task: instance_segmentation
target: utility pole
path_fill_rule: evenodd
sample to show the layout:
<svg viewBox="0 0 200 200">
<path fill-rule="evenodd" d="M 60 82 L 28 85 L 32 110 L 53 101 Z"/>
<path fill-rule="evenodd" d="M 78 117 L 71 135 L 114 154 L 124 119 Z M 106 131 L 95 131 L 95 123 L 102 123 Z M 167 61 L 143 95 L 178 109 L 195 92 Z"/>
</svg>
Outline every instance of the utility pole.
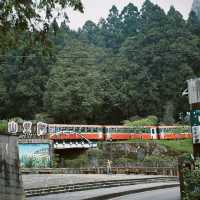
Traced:
<svg viewBox="0 0 200 200">
<path fill-rule="evenodd" d="M 193 144 L 193 153 L 195 158 L 196 158 L 200 157 L 200 78 L 195 78 L 197 79 L 191 79 L 187 81 L 188 85 L 188 92 L 190 108 L 190 115 L 191 125 Z"/>
</svg>

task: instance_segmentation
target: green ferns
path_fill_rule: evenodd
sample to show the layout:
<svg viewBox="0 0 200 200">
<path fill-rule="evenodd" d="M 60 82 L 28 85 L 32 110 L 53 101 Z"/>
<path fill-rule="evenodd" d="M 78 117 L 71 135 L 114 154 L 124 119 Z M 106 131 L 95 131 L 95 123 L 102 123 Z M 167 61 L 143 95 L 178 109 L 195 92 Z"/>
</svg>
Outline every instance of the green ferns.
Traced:
<svg viewBox="0 0 200 200">
<path fill-rule="evenodd" d="M 193 166 L 194 164 L 190 164 L 194 161 L 191 162 L 190 156 L 187 156 L 187 158 L 185 158 L 185 166 L 182 170 L 183 176 L 183 181 L 182 196 L 182 200 L 199 200 L 200 198 L 200 159 L 198 159 L 195 161 L 195 166 Z M 188 168 L 190 168 L 188 164 L 189 162 L 191 167 L 191 169 Z"/>
</svg>

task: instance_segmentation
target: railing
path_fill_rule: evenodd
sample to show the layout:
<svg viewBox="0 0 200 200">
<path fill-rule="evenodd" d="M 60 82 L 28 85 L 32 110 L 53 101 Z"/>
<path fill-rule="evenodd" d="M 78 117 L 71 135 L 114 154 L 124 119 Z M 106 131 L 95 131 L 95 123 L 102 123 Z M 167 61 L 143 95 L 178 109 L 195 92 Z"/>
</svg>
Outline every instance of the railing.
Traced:
<svg viewBox="0 0 200 200">
<path fill-rule="evenodd" d="M 61 193 L 72 192 L 89 190 L 94 189 L 98 189 L 114 187 L 127 186 L 140 184 L 157 183 L 171 183 L 168 185 L 164 185 L 164 187 L 157 186 L 157 187 L 153 189 L 162 189 L 171 187 L 175 187 L 179 186 L 178 182 L 177 177 L 153 177 L 151 178 L 131 179 L 117 180 L 101 181 L 89 182 L 73 184 L 54 186 L 35 188 L 25 189 L 25 191 L 26 197 L 37 196 L 38 196 Z"/>
<path fill-rule="evenodd" d="M 22 168 L 21 171 L 24 174 L 106 174 L 107 172 L 107 168 L 105 167 L 99 167 L 95 168 Z M 133 168 L 119 167 L 112 167 L 112 173 L 115 174 L 137 174 L 156 175 L 176 176 L 178 176 L 178 170 L 177 168 L 161 167 L 158 168 L 154 167 L 137 167 Z"/>
</svg>

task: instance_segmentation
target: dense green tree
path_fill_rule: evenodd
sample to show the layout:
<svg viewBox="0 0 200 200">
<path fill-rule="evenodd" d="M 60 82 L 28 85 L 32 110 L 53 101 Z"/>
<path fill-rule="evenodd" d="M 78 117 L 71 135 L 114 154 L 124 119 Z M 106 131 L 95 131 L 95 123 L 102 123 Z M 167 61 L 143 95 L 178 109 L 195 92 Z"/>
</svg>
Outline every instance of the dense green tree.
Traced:
<svg viewBox="0 0 200 200">
<path fill-rule="evenodd" d="M 200 19 L 199 19 L 194 11 L 191 11 L 189 15 L 189 17 L 187 23 L 188 26 L 187 27 L 191 32 L 192 33 L 198 35 L 199 35 L 200 31 Z"/>
<path fill-rule="evenodd" d="M 11 0 L 5 1 L 0 1 L 0 11 L 1 9 L 0 16 L 0 48 L 4 48 L 7 46 L 16 45 L 19 36 L 26 31 L 32 31 L 39 33 L 37 39 L 44 40 L 45 35 L 48 30 L 51 23 L 56 20 L 67 21 L 68 17 L 66 11 L 66 7 L 71 7 L 75 10 L 79 10 L 79 11 L 83 12 L 83 6 L 80 0 L 75 0 L 77 1 L 71 0 L 40 0 L 36 1 L 32 0 L 25 1 Z"/>
<path fill-rule="evenodd" d="M 120 13 L 116 6 L 112 7 L 107 18 L 101 20 L 96 24 L 91 21 L 87 21 L 84 26 L 77 31 L 73 31 L 64 23 L 58 25 L 56 16 L 50 16 L 54 9 L 53 5 L 46 14 L 46 20 L 42 21 L 43 25 L 40 31 L 32 27 L 31 32 L 27 28 L 27 20 L 35 19 L 35 23 L 42 16 L 37 16 L 33 13 L 26 13 L 21 22 L 11 24 L 16 29 L 10 30 L 11 23 L 4 32 L 0 26 L 0 70 L 1 74 L 0 81 L 0 119 L 16 116 L 27 118 L 43 118 L 60 123 L 86 123 L 109 124 L 118 124 L 135 116 L 144 117 L 151 115 L 157 116 L 160 122 L 171 124 L 179 119 L 179 113 L 189 111 L 187 98 L 180 96 L 186 86 L 185 81 L 190 78 L 200 76 L 200 22 L 195 13 L 191 12 L 187 22 L 173 6 L 166 14 L 161 8 L 150 1 L 146 0 L 140 11 L 130 2 Z M 78 1 L 69 1 L 64 1 L 60 11 L 69 3 L 74 8 L 82 11 L 82 4 Z M 48 1 L 44 1 L 41 8 L 48 10 Z M 30 1 L 26 5 L 32 5 Z M 20 10 L 21 14 L 26 10 Z M 10 10 L 7 16 L 11 14 Z"/>
<path fill-rule="evenodd" d="M 155 29 L 159 28 L 159 29 L 163 27 L 166 22 L 166 16 L 164 10 L 159 7 L 158 5 L 154 5 L 150 0 L 146 0 L 143 5 L 141 9 L 141 19 L 140 23 L 141 29 L 143 32 L 148 31 L 150 29 Z"/>
<path fill-rule="evenodd" d="M 140 29 L 139 24 L 140 17 L 139 13 L 138 8 L 131 3 L 130 3 L 126 6 L 125 6 L 120 15 L 120 16 L 122 23 L 122 27 L 123 37 L 126 38 L 130 36 L 136 35 L 140 30 L 139 31 L 139 27 Z"/>
<path fill-rule="evenodd" d="M 80 32 L 82 39 L 83 41 L 84 37 L 87 41 L 88 39 L 88 42 L 94 44 L 94 45 L 98 45 L 98 40 L 97 38 L 99 33 L 99 29 L 97 25 L 93 22 L 91 21 L 87 21 L 84 25 Z"/>
<path fill-rule="evenodd" d="M 77 123 L 84 123 L 96 120 L 95 119 L 95 113 L 101 103 L 101 89 L 98 84 L 100 77 L 97 70 L 95 65 L 96 59 L 95 50 L 97 54 L 100 53 L 93 48 L 88 46 L 81 42 L 72 39 L 71 41 L 66 42 L 66 46 L 60 53 L 58 57 L 57 62 L 53 65 L 49 80 L 47 84 L 47 88 L 44 100 L 47 110 L 57 121 L 61 122 L 70 123 L 70 122 Z"/>
<path fill-rule="evenodd" d="M 100 26 L 101 24 L 102 29 L 101 30 L 101 34 L 103 35 L 104 39 L 105 47 L 110 49 L 114 52 L 117 52 L 123 39 L 122 34 L 122 25 L 119 12 L 116 6 L 113 6 L 110 10 L 109 14 L 106 20 L 107 21 L 102 20 Z"/>
</svg>

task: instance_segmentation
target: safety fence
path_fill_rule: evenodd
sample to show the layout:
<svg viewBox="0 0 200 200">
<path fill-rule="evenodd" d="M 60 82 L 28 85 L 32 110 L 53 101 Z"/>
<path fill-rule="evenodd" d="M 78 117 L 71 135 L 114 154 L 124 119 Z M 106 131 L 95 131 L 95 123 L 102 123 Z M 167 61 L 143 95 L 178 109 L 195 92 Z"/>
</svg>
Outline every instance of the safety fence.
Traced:
<svg viewBox="0 0 200 200">
<path fill-rule="evenodd" d="M 106 174 L 107 172 L 107 168 L 105 167 L 100 167 L 96 168 L 22 168 L 21 171 L 24 174 Z M 111 173 L 114 174 L 137 174 L 156 175 L 176 176 L 178 176 L 178 170 L 177 168 L 159 167 L 161 168 L 151 167 L 138 167 L 132 168 L 116 167 L 112 167 L 111 169 Z"/>
</svg>

